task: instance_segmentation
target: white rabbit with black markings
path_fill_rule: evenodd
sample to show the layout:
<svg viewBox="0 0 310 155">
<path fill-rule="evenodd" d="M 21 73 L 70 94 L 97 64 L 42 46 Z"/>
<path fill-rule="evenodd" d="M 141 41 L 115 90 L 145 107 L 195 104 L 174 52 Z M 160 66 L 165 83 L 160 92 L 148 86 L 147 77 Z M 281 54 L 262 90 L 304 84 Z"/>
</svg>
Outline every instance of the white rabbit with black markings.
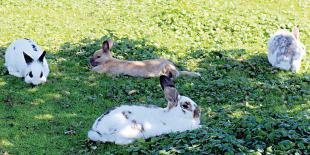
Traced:
<svg viewBox="0 0 310 155">
<path fill-rule="evenodd" d="M 46 52 L 41 49 L 35 42 L 30 39 L 24 38 L 26 39 L 18 39 L 12 43 L 10 45 L 7 49 L 5 55 L 5 65 L 7 68 L 9 72 L 9 74 L 13 75 L 17 77 L 23 77 L 26 83 L 31 83 L 29 84 L 37 85 L 46 82 L 48 74 L 49 74 L 49 69 L 47 61 L 46 62 L 45 56 Z"/>
<path fill-rule="evenodd" d="M 306 51 L 305 47 L 300 41 L 300 35 L 298 27 L 294 27 L 291 33 L 285 30 L 280 30 L 275 33 L 270 39 L 268 42 L 268 60 L 272 65 L 272 66 L 285 70 L 290 70 L 295 73 L 299 71 L 301 64 L 302 58 L 306 55 Z"/>
<path fill-rule="evenodd" d="M 169 77 L 165 76 L 160 76 L 160 82 L 162 87 L 164 91 L 165 96 L 168 101 L 168 105 L 167 108 L 163 108 L 154 106 L 128 105 L 123 105 L 105 113 L 98 118 L 96 120 L 91 129 L 88 133 L 89 138 L 94 141 L 109 142 L 113 142 L 117 144 L 123 145 L 128 144 L 133 142 L 139 138 L 144 138 L 144 139 L 155 136 L 172 132 L 191 130 L 196 129 L 200 127 L 200 111 L 196 103 L 189 98 L 184 96 L 179 95 L 173 83 Z"/>
</svg>

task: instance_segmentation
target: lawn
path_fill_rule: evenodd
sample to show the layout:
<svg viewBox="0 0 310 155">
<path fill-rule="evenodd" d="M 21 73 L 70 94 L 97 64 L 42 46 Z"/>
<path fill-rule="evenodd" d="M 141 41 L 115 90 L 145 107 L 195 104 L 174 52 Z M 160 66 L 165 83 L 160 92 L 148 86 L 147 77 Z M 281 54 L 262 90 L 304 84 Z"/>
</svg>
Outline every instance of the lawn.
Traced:
<svg viewBox="0 0 310 155">
<path fill-rule="evenodd" d="M 241 0 L 230 1 L 224 0 L 170 0 L 123 1 L 109 0 L 55 0 L 51 1 L 35 0 L 0 0 L 0 154 L 124 154 L 129 153 L 176 154 L 180 153 L 231 154 L 237 153 L 254 154 L 310 154 L 310 53 L 305 57 L 301 70 L 298 74 L 282 71 L 271 67 L 267 60 L 267 44 L 270 34 L 281 28 L 290 30 L 296 24 L 300 29 L 302 42 L 310 49 L 310 0 L 287 0 L 273 1 L 253 0 L 248 2 Z M 201 119 L 203 127 L 197 130 L 183 133 L 174 133 L 136 142 L 126 146 L 120 146 L 110 143 L 95 143 L 87 140 L 87 133 L 95 119 L 108 109 L 123 104 L 152 104 L 163 107 L 167 104 L 157 78 L 137 78 L 125 76 L 111 76 L 95 73 L 89 70 L 88 62 L 90 54 L 100 48 L 102 41 L 108 38 L 113 39 L 115 44 L 111 50 L 117 58 L 131 60 L 141 60 L 162 57 L 169 59 L 181 69 L 196 71 L 202 74 L 202 78 L 193 78 L 179 77 L 175 82 L 180 93 L 193 99 L 202 109 Z M 4 63 L 4 53 L 9 44 L 17 38 L 31 38 L 47 51 L 47 58 L 51 71 L 47 83 L 33 88 L 18 78 L 8 75 Z M 132 90 L 137 90 L 135 94 L 127 94 Z"/>
</svg>

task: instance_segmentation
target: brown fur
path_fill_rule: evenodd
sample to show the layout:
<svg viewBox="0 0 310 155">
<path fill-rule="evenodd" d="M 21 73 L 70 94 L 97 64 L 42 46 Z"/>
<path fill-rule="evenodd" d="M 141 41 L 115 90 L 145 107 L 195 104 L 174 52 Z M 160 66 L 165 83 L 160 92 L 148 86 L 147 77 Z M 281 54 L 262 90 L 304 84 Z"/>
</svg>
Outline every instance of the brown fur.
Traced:
<svg viewBox="0 0 310 155">
<path fill-rule="evenodd" d="M 185 75 L 195 77 L 197 77 L 201 75 L 199 73 L 183 71 L 178 71 L 176 67 L 169 61 L 165 59 L 155 59 L 140 61 L 134 61 L 120 60 L 112 57 L 112 56 L 109 50 L 113 45 L 113 44 L 112 40 L 107 40 L 103 42 L 102 49 L 99 50 L 94 53 L 90 60 L 91 65 L 93 66 L 92 70 L 95 71 L 99 73 L 105 73 L 117 75 L 127 75 L 137 77 L 158 77 L 161 75 L 165 75 L 174 77 L 178 77 L 180 75 Z"/>
</svg>

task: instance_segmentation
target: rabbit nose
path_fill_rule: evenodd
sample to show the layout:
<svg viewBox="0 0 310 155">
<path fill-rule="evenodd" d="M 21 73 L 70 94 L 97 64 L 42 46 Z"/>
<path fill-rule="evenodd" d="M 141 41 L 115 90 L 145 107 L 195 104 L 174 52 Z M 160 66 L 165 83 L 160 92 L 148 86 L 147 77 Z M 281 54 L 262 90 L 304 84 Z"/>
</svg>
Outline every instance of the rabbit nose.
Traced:
<svg viewBox="0 0 310 155">
<path fill-rule="evenodd" d="M 96 62 L 93 58 L 90 58 L 90 62 L 91 66 L 95 67 L 96 66 L 100 63 Z"/>
</svg>

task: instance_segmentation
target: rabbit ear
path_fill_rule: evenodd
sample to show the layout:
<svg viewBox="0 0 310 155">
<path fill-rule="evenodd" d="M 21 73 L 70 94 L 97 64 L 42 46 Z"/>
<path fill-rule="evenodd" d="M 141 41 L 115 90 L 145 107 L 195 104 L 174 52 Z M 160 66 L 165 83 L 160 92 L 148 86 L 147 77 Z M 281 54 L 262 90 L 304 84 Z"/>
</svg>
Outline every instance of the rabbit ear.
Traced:
<svg viewBox="0 0 310 155">
<path fill-rule="evenodd" d="M 176 106 L 177 106 L 179 98 L 179 94 L 175 88 L 173 87 L 168 87 L 164 89 L 164 91 L 165 97 L 168 102 L 168 109 L 170 109 Z"/>
<path fill-rule="evenodd" d="M 295 26 L 292 31 L 292 33 L 297 40 L 299 40 L 300 35 L 299 30 L 296 26 Z"/>
<path fill-rule="evenodd" d="M 26 62 L 28 65 L 33 62 L 33 59 L 28 55 L 24 52 L 23 51 L 24 58 Z"/>
<path fill-rule="evenodd" d="M 165 97 L 168 102 L 168 109 L 172 109 L 170 108 L 177 106 L 179 95 L 179 94 L 176 89 L 171 79 L 172 78 L 170 78 L 166 76 L 162 75 L 161 77 L 160 75 L 160 82 L 161 86 L 164 91 L 164 93 Z"/>
<path fill-rule="evenodd" d="M 104 41 L 102 45 L 102 50 L 104 53 L 108 53 L 110 48 L 113 46 L 113 41 L 109 39 L 105 41 Z"/>
<path fill-rule="evenodd" d="M 173 82 L 170 77 L 164 76 L 166 75 L 161 75 L 160 77 L 160 81 L 161 87 L 163 90 L 167 87 L 175 87 Z"/>
<path fill-rule="evenodd" d="M 43 51 L 43 52 L 39 58 L 39 60 L 38 58 L 39 62 L 43 62 L 44 56 L 45 58 L 46 51 Z"/>
</svg>

